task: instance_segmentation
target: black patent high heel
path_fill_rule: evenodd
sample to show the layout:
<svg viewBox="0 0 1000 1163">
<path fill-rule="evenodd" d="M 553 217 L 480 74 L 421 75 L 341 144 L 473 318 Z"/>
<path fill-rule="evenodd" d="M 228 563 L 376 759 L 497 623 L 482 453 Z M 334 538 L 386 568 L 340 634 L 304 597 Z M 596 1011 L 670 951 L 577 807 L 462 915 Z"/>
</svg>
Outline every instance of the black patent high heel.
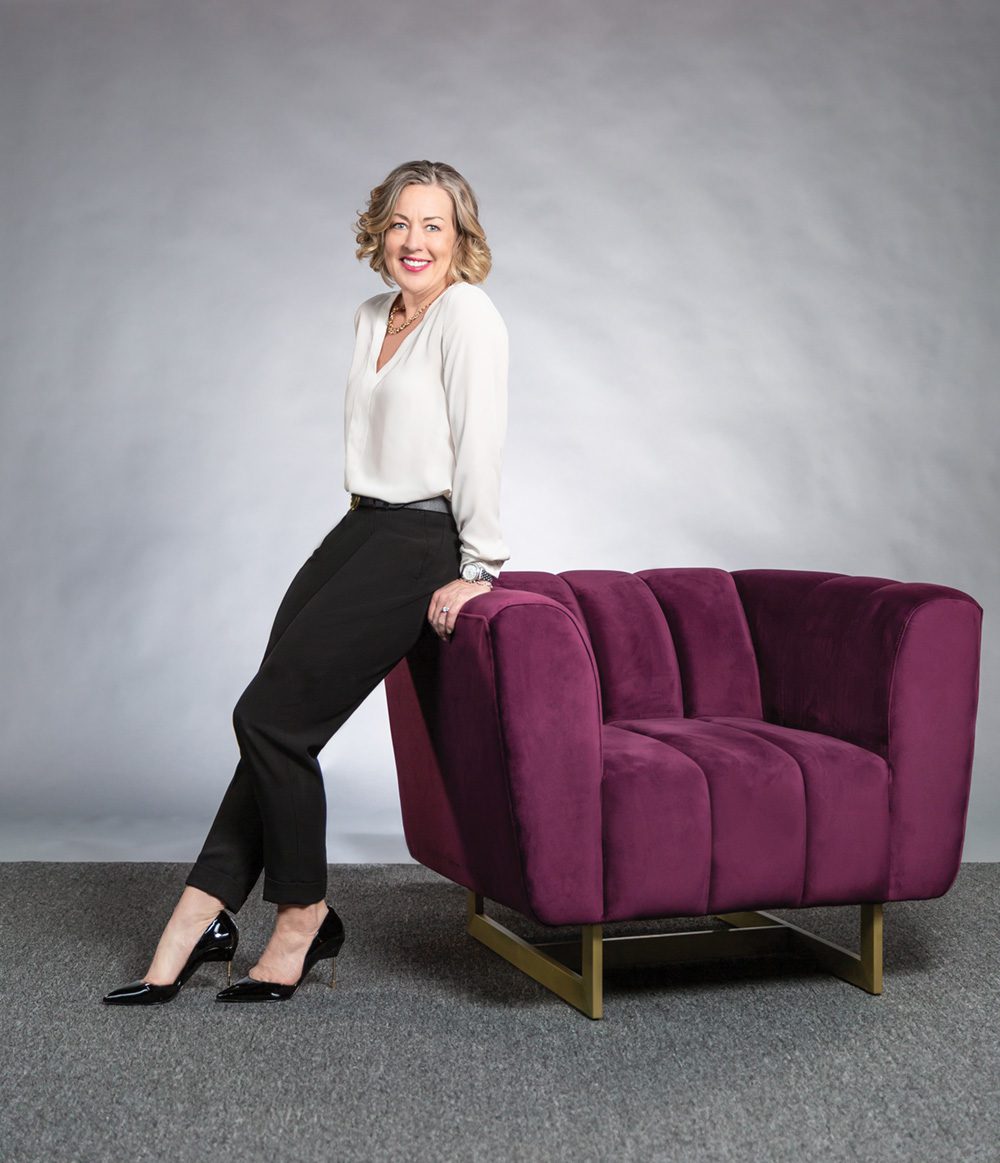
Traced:
<svg viewBox="0 0 1000 1163">
<path fill-rule="evenodd" d="M 238 945 L 239 934 L 236 922 L 225 910 L 221 910 L 216 917 L 205 929 L 174 983 L 165 985 L 151 983 L 138 979 L 113 990 L 103 997 L 103 1003 L 121 1005 L 147 1005 L 162 1004 L 171 1001 L 202 962 L 224 961 L 227 966 L 227 981 L 232 982 L 232 961 Z"/>
<path fill-rule="evenodd" d="M 345 935 L 343 922 L 331 905 L 327 902 L 328 913 L 312 942 L 304 960 L 302 973 L 295 984 L 276 983 L 258 980 L 247 975 L 218 993 L 216 1001 L 227 1002 L 263 1002 L 289 1000 L 316 962 L 332 958 L 330 987 L 335 986 L 336 957 L 344 941 Z"/>
</svg>

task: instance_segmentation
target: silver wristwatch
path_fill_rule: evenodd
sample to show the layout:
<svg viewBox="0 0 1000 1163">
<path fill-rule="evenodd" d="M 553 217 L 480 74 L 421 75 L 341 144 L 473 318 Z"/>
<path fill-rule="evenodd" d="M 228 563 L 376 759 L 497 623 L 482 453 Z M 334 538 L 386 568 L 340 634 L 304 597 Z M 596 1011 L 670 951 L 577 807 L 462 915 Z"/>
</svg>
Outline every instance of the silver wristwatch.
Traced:
<svg viewBox="0 0 1000 1163">
<path fill-rule="evenodd" d="M 476 563 L 469 562 L 461 568 L 461 576 L 463 580 L 471 582 L 486 581 L 493 583 L 497 578 L 482 566 Z"/>
</svg>

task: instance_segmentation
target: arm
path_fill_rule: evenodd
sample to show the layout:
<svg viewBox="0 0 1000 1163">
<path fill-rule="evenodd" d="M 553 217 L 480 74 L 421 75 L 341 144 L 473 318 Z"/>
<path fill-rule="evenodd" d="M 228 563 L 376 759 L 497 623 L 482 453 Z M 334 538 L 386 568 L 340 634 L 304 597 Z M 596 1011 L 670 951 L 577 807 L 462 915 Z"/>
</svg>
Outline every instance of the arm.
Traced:
<svg viewBox="0 0 1000 1163">
<path fill-rule="evenodd" d="M 945 586 L 829 573 L 783 570 L 738 570 L 732 574 L 745 609 L 759 667 L 764 718 L 774 723 L 833 735 L 879 754 L 888 762 L 891 825 L 889 899 L 923 899 L 944 894 L 958 872 L 964 835 L 971 775 L 978 696 L 982 609 L 967 593 Z"/>
<path fill-rule="evenodd" d="M 600 791 L 602 768 L 600 691 L 595 661 L 583 628 L 564 606 L 540 595 L 503 588 L 483 594 L 460 610 L 453 639 L 448 644 L 426 634 L 388 676 L 385 683 L 407 845 L 415 859 L 452 880 L 548 924 L 600 921 L 603 910 L 603 856 Z"/>
<path fill-rule="evenodd" d="M 443 381 L 455 460 L 451 494 L 452 507 L 461 540 L 461 567 L 470 562 L 479 562 L 496 577 L 510 554 L 502 536 L 499 518 L 501 466 L 507 419 L 508 336 L 504 321 L 484 291 L 474 287 L 449 301 L 449 314 L 442 332 L 442 359 Z"/>
</svg>

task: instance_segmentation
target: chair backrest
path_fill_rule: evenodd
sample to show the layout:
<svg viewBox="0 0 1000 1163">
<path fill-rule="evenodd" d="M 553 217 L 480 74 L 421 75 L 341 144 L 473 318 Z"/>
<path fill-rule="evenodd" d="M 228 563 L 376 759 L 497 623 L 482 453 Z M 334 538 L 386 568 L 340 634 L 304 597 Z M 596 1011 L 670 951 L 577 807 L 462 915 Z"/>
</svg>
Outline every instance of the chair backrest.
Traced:
<svg viewBox="0 0 1000 1163">
<path fill-rule="evenodd" d="M 604 722 L 630 718 L 724 715 L 762 718 L 758 669 L 748 624 L 733 578 L 727 571 L 713 568 L 662 568 L 631 573 L 613 570 L 572 570 L 559 573 L 508 570 L 501 574 L 498 587 L 530 591 L 562 603 L 579 621 L 591 643 L 600 676 Z"/>
</svg>

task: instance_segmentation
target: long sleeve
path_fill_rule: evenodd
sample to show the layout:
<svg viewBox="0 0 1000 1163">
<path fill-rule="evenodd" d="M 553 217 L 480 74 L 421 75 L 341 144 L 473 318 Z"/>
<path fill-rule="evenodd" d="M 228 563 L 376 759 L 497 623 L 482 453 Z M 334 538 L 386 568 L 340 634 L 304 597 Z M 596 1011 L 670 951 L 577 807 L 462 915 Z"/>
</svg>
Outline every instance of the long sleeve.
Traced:
<svg viewBox="0 0 1000 1163">
<path fill-rule="evenodd" d="M 442 369 L 447 412 L 454 451 L 454 469 L 450 499 L 461 542 L 461 567 L 470 562 L 480 563 L 496 576 L 511 555 L 502 535 L 499 516 L 502 455 L 506 435 L 509 352 L 508 334 L 504 321 L 489 297 L 483 293 L 454 297 L 447 303 L 448 311 L 442 330 Z"/>
</svg>

